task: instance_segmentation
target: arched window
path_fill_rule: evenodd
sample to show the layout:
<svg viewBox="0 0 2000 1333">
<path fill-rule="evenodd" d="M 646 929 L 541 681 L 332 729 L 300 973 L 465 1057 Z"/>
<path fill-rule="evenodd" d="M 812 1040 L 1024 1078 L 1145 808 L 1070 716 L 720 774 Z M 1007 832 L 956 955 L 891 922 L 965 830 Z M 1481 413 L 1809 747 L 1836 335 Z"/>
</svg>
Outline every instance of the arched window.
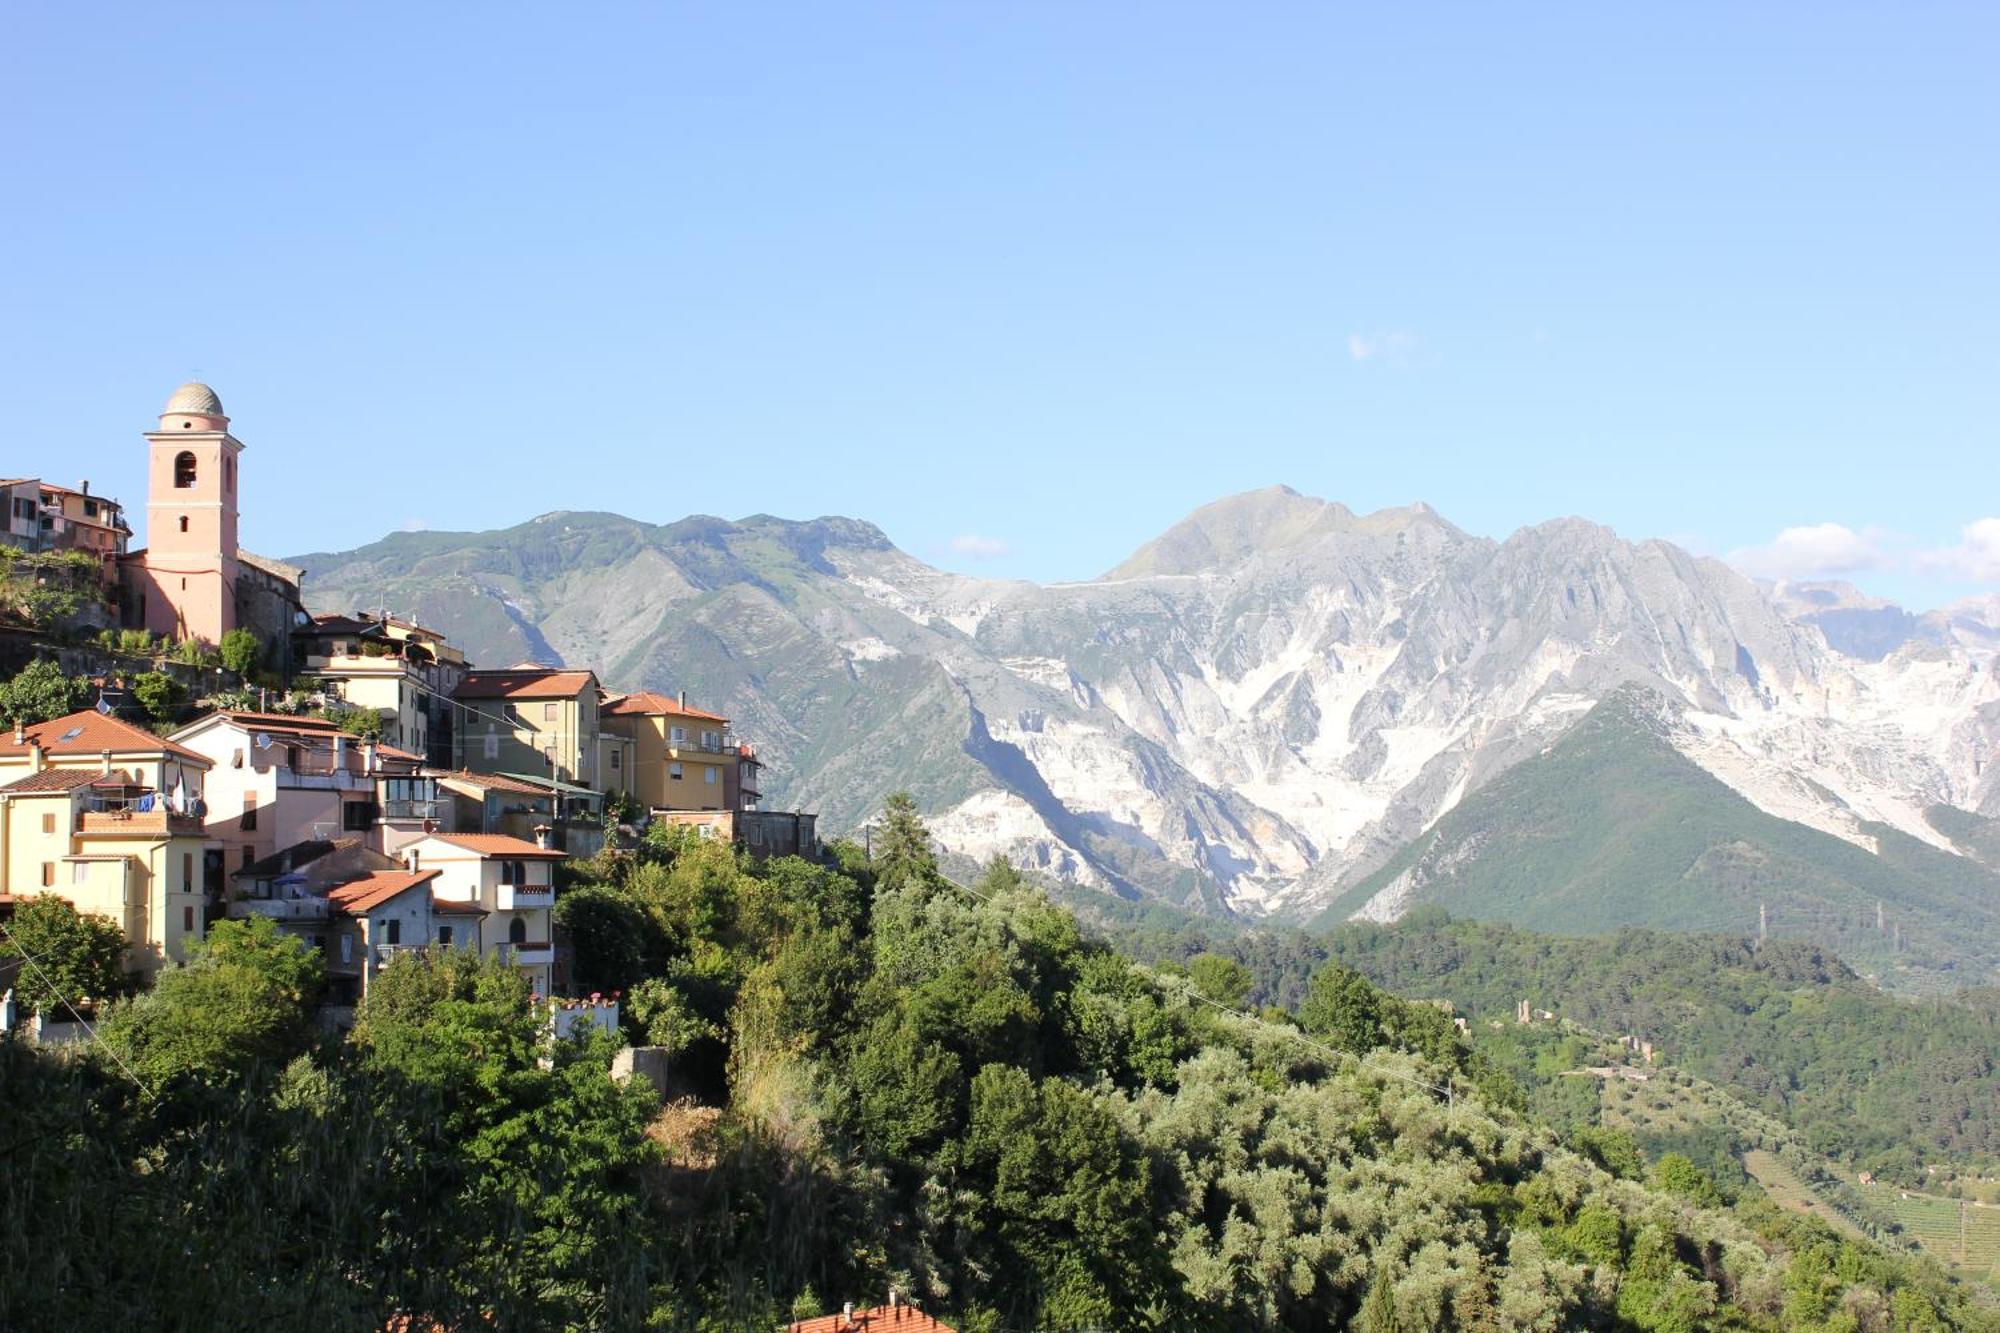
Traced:
<svg viewBox="0 0 2000 1333">
<path fill-rule="evenodd" d="M 188 489 L 196 486 L 197 470 L 195 455 L 189 451 L 183 451 L 176 456 L 174 463 L 174 487 L 180 489 Z"/>
<path fill-rule="evenodd" d="M 185 533 L 189 531 L 189 518 L 184 515 L 179 517 L 178 523 L 180 532 Z"/>
<path fill-rule="evenodd" d="M 527 929 L 525 919 L 517 915 L 511 921 L 509 927 L 509 942 L 515 946 L 524 945 L 527 941 Z"/>
</svg>

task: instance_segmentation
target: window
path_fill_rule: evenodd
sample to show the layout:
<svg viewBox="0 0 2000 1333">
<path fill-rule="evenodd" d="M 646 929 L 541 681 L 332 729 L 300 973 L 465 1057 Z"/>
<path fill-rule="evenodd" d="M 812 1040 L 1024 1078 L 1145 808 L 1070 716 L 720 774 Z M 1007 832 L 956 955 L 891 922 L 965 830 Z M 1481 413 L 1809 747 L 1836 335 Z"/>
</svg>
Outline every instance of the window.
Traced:
<svg viewBox="0 0 2000 1333">
<path fill-rule="evenodd" d="M 353 939 L 351 935 L 343 934 L 340 939 L 340 955 L 342 963 L 347 964 L 353 962 Z"/>
<path fill-rule="evenodd" d="M 55 833 L 55 815 L 51 813 L 42 814 L 41 827 L 42 834 L 51 835 Z"/>
<path fill-rule="evenodd" d="M 553 722 L 557 720 L 557 710 L 558 706 L 555 702 L 544 703 L 543 719 L 547 722 Z"/>
<path fill-rule="evenodd" d="M 193 858 L 191 853 L 184 853 L 182 867 L 183 877 L 182 892 L 193 892 Z"/>
<path fill-rule="evenodd" d="M 719 771 L 715 766 L 704 766 L 705 782 L 706 785 L 716 785 Z"/>
<path fill-rule="evenodd" d="M 517 946 L 525 944 L 527 940 L 527 930 L 525 918 L 516 915 L 509 923 L 509 942 Z"/>
<path fill-rule="evenodd" d="M 245 845 L 241 850 L 241 867 L 247 869 L 253 864 L 254 856 L 253 848 Z"/>
<path fill-rule="evenodd" d="M 191 933 L 195 930 L 194 909 L 193 905 L 185 905 L 183 912 L 183 932 Z"/>
<path fill-rule="evenodd" d="M 241 749 L 237 749 L 232 752 L 232 758 L 231 767 L 235 769 L 241 769 L 244 764 L 244 751 Z"/>
<path fill-rule="evenodd" d="M 499 748 L 497 735 L 489 733 L 483 737 L 483 757 L 488 760 L 494 760 L 498 758 Z"/>
<path fill-rule="evenodd" d="M 453 928 L 448 925 L 440 925 L 438 929 L 438 942 L 441 946 L 450 947 L 453 942 Z"/>
<path fill-rule="evenodd" d="M 355 832 L 365 832 L 372 828 L 375 821 L 376 809 L 372 802 L 364 801 L 355 801 L 342 803 L 342 826 L 344 831 Z"/>
<path fill-rule="evenodd" d="M 400 919 L 391 918 L 386 923 L 386 942 L 390 945 L 400 945 L 401 925 Z"/>
<path fill-rule="evenodd" d="M 682 779 L 684 774 L 683 765 L 678 762 L 670 762 L 668 766 L 668 775 L 670 779 L 678 781 Z"/>
<path fill-rule="evenodd" d="M 174 460 L 174 487 L 178 489 L 189 489 L 195 487 L 197 478 L 197 468 L 195 456 L 191 451 L 181 451 Z"/>
<path fill-rule="evenodd" d="M 500 862 L 500 883 L 504 885 L 527 885 L 526 863 L 517 860 Z"/>
<path fill-rule="evenodd" d="M 288 745 L 287 750 L 287 767 L 296 773 L 300 769 L 301 759 L 301 748 L 297 745 Z"/>
<path fill-rule="evenodd" d="M 677 745 L 685 743 L 687 734 L 685 726 L 673 726 L 670 730 L 670 739 L 672 743 Z"/>
<path fill-rule="evenodd" d="M 621 755 L 619 751 L 615 749 L 610 753 L 610 766 L 613 773 L 621 770 Z"/>
<path fill-rule="evenodd" d="M 187 533 L 189 530 L 189 518 L 185 515 L 181 515 L 178 520 L 178 528 L 181 533 Z"/>
<path fill-rule="evenodd" d="M 41 869 L 41 882 L 43 887 L 53 887 L 55 883 L 55 866 L 53 862 L 43 862 Z"/>
<path fill-rule="evenodd" d="M 72 885 L 82 885 L 88 883 L 88 863 L 78 861 L 72 863 Z"/>
<path fill-rule="evenodd" d="M 98 504 L 95 500 L 85 499 L 83 503 L 84 514 L 88 517 L 98 517 L 99 508 Z"/>
<path fill-rule="evenodd" d="M 243 794 L 243 809 L 239 826 L 242 831 L 255 831 L 257 827 L 257 799 L 255 793 L 247 792 Z M 245 864 L 249 864 L 248 855 L 250 850 L 247 846 L 244 850 L 246 857 Z"/>
<path fill-rule="evenodd" d="M 224 471 L 225 491 L 233 493 L 234 470 L 233 459 L 224 458 Z"/>
</svg>

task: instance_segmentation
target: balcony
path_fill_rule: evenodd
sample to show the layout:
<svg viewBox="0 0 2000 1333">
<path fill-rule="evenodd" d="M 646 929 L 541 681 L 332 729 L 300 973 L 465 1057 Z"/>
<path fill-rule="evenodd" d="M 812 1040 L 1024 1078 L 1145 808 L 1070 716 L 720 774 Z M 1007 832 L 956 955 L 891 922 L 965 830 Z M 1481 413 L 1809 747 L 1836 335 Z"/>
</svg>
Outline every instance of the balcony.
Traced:
<svg viewBox="0 0 2000 1333">
<path fill-rule="evenodd" d="M 552 885 L 542 884 L 503 884 L 497 888 L 496 909 L 505 911 L 552 908 L 554 901 L 554 890 Z"/>
<path fill-rule="evenodd" d="M 373 945 L 373 953 L 375 962 L 378 967 L 387 966 L 396 955 L 418 953 L 422 952 L 424 946 L 420 944 L 384 944 Z"/>
<path fill-rule="evenodd" d="M 83 811 L 77 832 L 86 836 L 110 836 L 159 837 L 181 835 L 202 835 L 205 831 L 203 818 L 192 815 L 176 815 L 162 808 L 148 811 L 128 810 L 105 810 Z"/>
<path fill-rule="evenodd" d="M 276 769 L 279 789 L 308 790 L 373 791 L 375 779 L 360 772 L 319 768 L 296 770 L 281 765 Z"/>
<path fill-rule="evenodd" d="M 442 803 L 435 800 L 391 800 L 380 803 L 380 817 L 385 820 L 437 820 Z"/>
<path fill-rule="evenodd" d="M 515 966 L 526 967 L 547 965 L 553 963 L 553 945 L 548 942 L 526 942 L 518 944 L 507 943 L 496 946 L 501 960 Z"/>
<path fill-rule="evenodd" d="M 328 917 L 328 902 L 326 898 L 310 896 L 290 899 L 242 899 L 229 902 L 227 915 L 233 919 L 263 916 L 279 921 L 292 922 L 321 921 Z"/>
</svg>

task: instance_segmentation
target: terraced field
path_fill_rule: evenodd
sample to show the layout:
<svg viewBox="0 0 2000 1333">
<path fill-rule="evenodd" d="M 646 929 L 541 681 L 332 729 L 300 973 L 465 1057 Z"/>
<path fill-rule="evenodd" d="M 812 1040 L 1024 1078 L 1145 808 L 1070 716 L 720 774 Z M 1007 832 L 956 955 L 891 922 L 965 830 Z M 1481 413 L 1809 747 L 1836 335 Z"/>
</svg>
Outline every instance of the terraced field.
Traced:
<svg viewBox="0 0 2000 1333">
<path fill-rule="evenodd" d="M 1807 1214 L 1829 1225 L 1844 1235 L 1864 1241 L 1868 1238 L 1853 1222 L 1818 1196 L 1771 1152 L 1761 1149 L 1745 1152 L 1743 1160 L 1746 1169 L 1775 1204 L 1786 1209 Z"/>
<path fill-rule="evenodd" d="M 1871 1204 L 1895 1216 L 1907 1234 L 1912 1235 L 1929 1254 L 1973 1276 L 2000 1281 L 2000 1207 L 1983 1207 L 1949 1198 L 1902 1190 L 1885 1184 L 1858 1187 Z"/>
</svg>

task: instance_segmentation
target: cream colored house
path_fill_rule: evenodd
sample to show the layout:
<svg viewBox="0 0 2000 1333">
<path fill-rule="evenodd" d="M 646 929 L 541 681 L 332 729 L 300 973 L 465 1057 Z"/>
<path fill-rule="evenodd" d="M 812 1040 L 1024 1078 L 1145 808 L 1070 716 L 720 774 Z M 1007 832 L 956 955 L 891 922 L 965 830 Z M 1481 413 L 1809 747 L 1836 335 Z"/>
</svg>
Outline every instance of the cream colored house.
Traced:
<svg viewBox="0 0 2000 1333">
<path fill-rule="evenodd" d="M 454 693 L 454 768 L 533 779 L 551 779 L 595 791 L 603 790 L 598 769 L 601 735 L 598 682 L 593 672 L 522 665 L 505 670 L 469 672 Z"/>
<path fill-rule="evenodd" d="M 384 718 L 383 741 L 424 756 L 430 762 L 446 766 L 452 761 L 452 697 L 469 670 L 464 654 L 436 631 L 384 614 L 375 617 L 330 615 L 317 617 L 294 635 L 295 654 L 302 670 L 331 682 L 348 705 L 375 711 Z"/>
<path fill-rule="evenodd" d="M 212 904 L 221 895 L 220 866 L 208 843 L 201 812 L 207 762 L 197 754 L 112 717 L 89 711 L 14 731 L 0 740 L 0 893 L 17 902 L 42 892 L 62 896 L 80 911 L 108 915 L 126 934 L 131 969 L 148 975 L 167 963 L 186 961 L 188 944 L 204 935 Z"/>
<path fill-rule="evenodd" d="M 543 842 L 531 842 L 500 834 L 434 834 L 407 845 L 401 855 L 410 872 L 436 872 L 432 894 L 438 901 L 481 909 L 480 946 L 488 956 L 497 956 L 528 973 L 538 994 L 549 995 L 553 960 L 554 868 L 565 856 Z"/>
</svg>

